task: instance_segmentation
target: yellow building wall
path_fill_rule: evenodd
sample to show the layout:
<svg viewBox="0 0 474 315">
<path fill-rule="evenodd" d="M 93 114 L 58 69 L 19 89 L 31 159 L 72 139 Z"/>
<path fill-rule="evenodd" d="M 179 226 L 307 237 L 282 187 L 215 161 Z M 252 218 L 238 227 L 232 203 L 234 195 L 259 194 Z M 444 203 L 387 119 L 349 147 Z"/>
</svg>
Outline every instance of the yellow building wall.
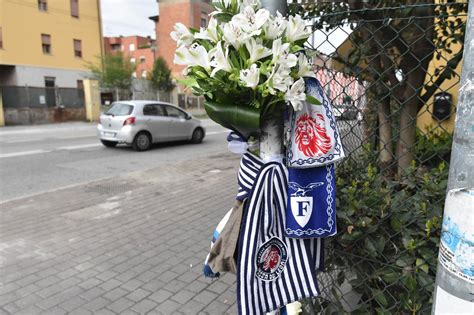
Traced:
<svg viewBox="0 0 474 315">
<path fill-rule="evenodd" d="M 446 131 L 452 134 L 454 130 L 456 107 L 458 103 L 458 99 L 460 83 L 460 79 L 463 60 L 461 60 L 455 70 L 454 76 L 450 79 L 446 79 L 427 102 L 419 111 L 417 119 L 417 126 L 422 132 L 427 133 L 429 129 L 433 128 L 435 132 L 440 133 Z M 443 91 L 452 94 L 452 99 L 451 116 L 447 119 L 443 121 L 439 121 L 432 117 L 433 109 L 434 95 Z M 425 85 L 431 85 L 436 79 L 435 70 L 446 66 L 446 63 L 462 49 L 461 44 L 457 43 L 455 44 L 451 44 L 452 53 L 443 52 L 439 61 L 435 56 L 431 61 L 425 79 Z M 459 18 L 466 21 L 466 16 L 460 16 Z M 447 19 L 456 19 L 454 16 Z M 424 89 L 421 94 L 421 96 L 424 92 Z"/>
<path fill-rule="evenodd" d="M 96 56 L 100 56 L 102 51 L 102 38 L 99 0 L 79 0 L 79 18 L 71 17 L 70 0 L 48 0 L 48 11 L 40 11 L 36 0 L 0 0 L 0 25 L 3 35 L 3 49 L 0 49 L 0 64 L 9 65 L 17 65 L 36 66 L 67 69 L 88 70 L 84 65 L 88 62 L 97 62 Z M 49 34 L 51 38 L 51 55 L 43 54 L 42 47 L 41 34 Z M 82 40 L 82 58 L 75 57 L 73 39 Z"/>
</svg>

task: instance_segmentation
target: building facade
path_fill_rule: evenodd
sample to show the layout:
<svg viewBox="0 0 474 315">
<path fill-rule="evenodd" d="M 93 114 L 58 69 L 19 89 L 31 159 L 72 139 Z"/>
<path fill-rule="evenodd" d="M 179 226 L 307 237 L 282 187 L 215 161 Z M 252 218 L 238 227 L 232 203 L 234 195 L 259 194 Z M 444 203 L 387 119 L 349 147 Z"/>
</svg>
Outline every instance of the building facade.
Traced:
<svg viewBox="0 0 474 315">
<path fill-rule="evenodd" d="M 174 30 L 174 25 L 179 22 L 190 28 L 198 29 L 207 26 L 209 18 L 209 13 L 213 11 L 210 0 L 157 0 L 159 8 L 159 16 L 150 17 L 151 20 L 155 21 L 156 41 L 156 55 L 164 58 L 164 59 L 172 71 L 173 77 L 180 77 L 184 66 L 173 64 L 176 42 L 170 37 L 170 33 Z"/>
<path fill-rule="evenodd" d="M 100 0 L 23 0 L 21 1 L 0 1 L 0 86 L 66 87 L 77 88 L 82 86 L 82 80 L 91 74 L 86 66 L 88 62 L 96 62 L 103 54 L 100 8 Z"/>
<path fill-rule="evenodd" d="M 104 37 L 104 52 L 107 54 L 112 54 L 117 52 L 121 52 L 125 58 L 129 59 L 131 63 L 135 64 L 136 68 L 133 76 L 137 78 L 146 79 L 152 71 L 155 59 L 156 59 L 155 47 L 155 41 L 149 37 L 133 36 L 124 37 L 120 36 L 121 37 Z"/>
</svg>

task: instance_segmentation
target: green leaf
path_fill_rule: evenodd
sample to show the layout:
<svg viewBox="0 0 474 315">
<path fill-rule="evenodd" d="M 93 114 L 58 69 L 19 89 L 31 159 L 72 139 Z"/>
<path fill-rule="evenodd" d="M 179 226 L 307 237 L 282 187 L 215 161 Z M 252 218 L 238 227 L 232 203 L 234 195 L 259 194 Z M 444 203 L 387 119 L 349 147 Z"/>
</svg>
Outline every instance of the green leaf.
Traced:
<svg viewBox="0 0 474 315">
<path fill-rule="evenodd" d="M 311 104 L 314 105 L 321 105 L 321 102 L 317 99 L 314 97 L 310 95 L 306 95 L 306 101 Z"/>
<path fill-rule="evenodd" d="M 384 294 L 381 290 L 372 290 L 373 296 L 377 302 L 383 306 L 387 306 L 388 304 L 388 302 Z"/>
</svg>

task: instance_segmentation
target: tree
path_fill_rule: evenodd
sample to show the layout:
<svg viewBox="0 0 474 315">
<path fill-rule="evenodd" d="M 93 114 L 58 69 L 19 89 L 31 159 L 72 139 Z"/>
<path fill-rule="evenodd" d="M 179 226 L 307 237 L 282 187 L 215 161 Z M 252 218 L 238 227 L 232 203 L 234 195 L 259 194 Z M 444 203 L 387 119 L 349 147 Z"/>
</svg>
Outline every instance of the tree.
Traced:
<svg viewBox="0 0 474 315">
<path fill-rule="evenodd" d="M 350 25 L 353 31 L 348 37 L 353 46 L 347 56 L 332 56 L 344 66 L 344 72 L 370 84 L 367 89 L 368 103 L 377 112 L 379 137 L 379 161 L 383 170 L 395 166 L 401 176 L 415 158 L 414 151 L 416 140 L 416 118 L 420 110 L 444 81 L 456 75 L 455 69 L 462 59 L 465 21 L 458 16 L 467 11 L 467 3 L 443 3 L 435 4 L 434 0 L 384 1 L 379 0 L 359 1 L 344 2 L 306 1 L 305 5 L 293 5 L 293 9 L 298 11 L 308 17 L 317 17 L 314 28 L 329 31 L 343 25 Z M 444 61 L 444 65 L 438 68 L 429 82 L 425 80 L 430 63 L 434 57 Z M 452 50 L 456 43 L 460 43 L 456 51 Z"/>
<path fill-rule="evenodd" d="M 172 90 L 174 86 L 171 80 L 171 71 L 167 65 L 165 60 L 161 56 L 155 60 L 153 68 L 150 78 L 154 85 L 155 85 L 161 90 L 168 91 Z"/>
<path fill-rule="evenodd" d="M 126 89 L 130 89 L 132 81 L 132 74 L 135 70 L 135 65 L 132 63 L 120 53 L 116 53 L 112 54 L 107 54 L 102 58 L 99 57 L 99 64 L 88 63 L 87 66 L 92 72 L 95 79 L 99 80 L 102 87 Z"/>
</svg>

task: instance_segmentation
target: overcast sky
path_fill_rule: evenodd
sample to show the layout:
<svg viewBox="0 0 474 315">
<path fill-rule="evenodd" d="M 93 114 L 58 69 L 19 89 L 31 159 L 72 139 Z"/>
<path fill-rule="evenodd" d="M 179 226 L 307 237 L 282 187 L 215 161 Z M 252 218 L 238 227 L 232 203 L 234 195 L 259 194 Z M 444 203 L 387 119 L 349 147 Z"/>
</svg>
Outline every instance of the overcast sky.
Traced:
<svg viewBox="0 0 474 315">
<path fill-rule="evenodd" d="M 126 36 L 134 35 L 147 36 L 151 36 L 155 39 L 154 26 L 154 22 L 148 19 L 150 16 L 157 15 L 158 11 L 158 5 L 156 0 L 101 0 L 101 5 L 103 29 L 103 36 L 117 36 L 121 35 Z"/>
</svg>

